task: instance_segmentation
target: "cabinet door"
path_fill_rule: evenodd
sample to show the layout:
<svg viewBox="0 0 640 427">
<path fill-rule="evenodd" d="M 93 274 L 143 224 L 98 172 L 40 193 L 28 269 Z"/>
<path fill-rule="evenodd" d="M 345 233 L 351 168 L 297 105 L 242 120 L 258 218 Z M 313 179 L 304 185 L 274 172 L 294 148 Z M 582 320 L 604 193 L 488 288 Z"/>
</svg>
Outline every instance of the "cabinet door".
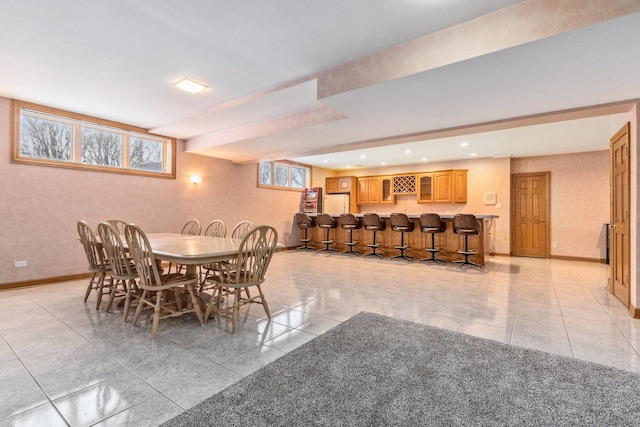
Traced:
<svg viewBox="0 0 640 427">
<path fill-rule="evenodd" d="M 434 186 L 433 175 L 434 174 L 430 173 L 418 175 L 417 201 L 419 203 L 428 203 L 434 201 Z"/>
<path fill-rule="evenodd" d="M 394 203 L 394 197 L 392 191 L 392 179 L 384 177 L 381 180 L 381 198 L 380 203 L 387 203 L 389 204 Z"/>
<path fill-rule="evenodd" d="M 380 199 L 381 193 L 380 182 L 381 184 L 380 178 L 377 177 L 373 178 L 369 178 L 369 203 L 374 204 L 380 203 Z"/>
<path fill-rule="evenodd" d="M 347 192 L 351 191 L 351 177 L 338 177 L 338 191 L 341 192 Z"/>
<path fill-rule="evenodd" d="M 467 203 L 467 171 L 453 171 L 453 182 L 454 186 L 453 195 L 453 203 Z"/>
<path fill-rule="evenodd" d="M 453 198 L 452 197 L 453 184 L 452 179 L 452 172 L 438 172 L 434 173 L 433 179 L 434 187 L 434 202 L 441 203 L 451 203 Z"/>
<path fill-rule="evenodd" d="M 367 204 L 369 201 L 369 182 L 368 178 L 359 178 L 358 181 L 357 204 Z"/>
<path fill-rule="evenodd" d="M 327 177 L 326 180 L 325 185 L 326 189 L 325 189 L 327 194 L 332 193 L 337 193 L 338 191 L 338 178 L 336 177 Z"/>
</svg>

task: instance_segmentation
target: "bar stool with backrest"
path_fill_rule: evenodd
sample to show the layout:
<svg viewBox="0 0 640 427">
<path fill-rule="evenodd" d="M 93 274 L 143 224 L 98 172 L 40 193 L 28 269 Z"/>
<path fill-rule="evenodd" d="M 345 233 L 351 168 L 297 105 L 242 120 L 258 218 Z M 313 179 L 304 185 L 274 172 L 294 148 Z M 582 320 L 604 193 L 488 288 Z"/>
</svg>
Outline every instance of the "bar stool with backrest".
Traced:
<svg viewBox="0 0 640 427">
<path fill-rule="evenodd" d="M 365 230 L 373 232 L 373 242 L 365 245 L 372 248 L 372 252 L 365 255 L 365 257 L 371 256 L 375 256 L 380 258 L 384 258 L 383 254 L 377 252 L 377 248 L 381 245 L 376 242 L 376 235 L 378 231 L 384 231 L 386 228 L 386 222 L 382 220 L 378 214 L 374 213 L 365 213 L 362 220 L 363 226 Z"/>
<path fill-rule="evenodd" d="M 412 262 L 413 257 L 404 254 L 405 250 L 409 249 L 411 246 L 405 245 L 404 234 L 408 232 L 412 232 L 415 227 L 413 220 L 409 219 L 407 215 L 403 213 L 392 213 L 390 217 L 391 229 L 396 232 L 401 232 L 401 240 L 400 245 L 394 245 L 394 248 L 399 250 L 400 254 L 391 258 L 393 259 L 391 260 L 400 258 Z"/>
<path fill-rule="evenodd" d="M 464 265 L 471 265 L 483 268 L 482 265 L 469 261 L 469 256 L 477 254 L 479 252 L 469 250 L 468 243 L 468 235 L 478 235 L 479 233 L 480 225 L 476 217 L 471 214 L 458 214 L 454 216 L 453 223 L 453 231 L 455 234 L 464 236 L 464 249 L 456 252 L 464 256 L 465 259 L 453 261 L 453 263 L 460 263 L 460 269 Z"/>
<path fill-rule="evenodd" d="M 325 240 L 320 241 L 325 245 L 325 249 L 321 249 L 320 251 L 325 251 L 329 253 L 333 252 L 337 252 L 337 250 L 328 246 L 335 243 L 335 241 L 330 239 L 330 229 L 337 229 L 337 221 L 328 214 L 318 214 L 316 221 L 319 228 L 325 230 Z"/>
<path fill-rule="evenodd" d="M 341 254 L 346 255 L 353 255 L 357 256 L 361 254 L 352 248 L 358 243 L 353 241 L 353 231 L 361 229 L 362 225 L 362 221 L 358 218 L 356 218 L 353 214 L 347 213 L 342 213 L 339 218 L 339 222 L 341 226 L 341 228 L 349 233 L 349 240 L 344 243 L 349 249 Z"/>
<path fill-rule="evenodd" d="M 437 213 L 422 213 L 419 220 L 421 232 L 426 233 L 431 235 L 431 248 L 425 248 L 425 251 L 429 252 L 431 257 L 420 260 L 420 262 L 427 262 L 432 261 L 438 264 L 442 262 L 446 263 L 446 260 L 436 257 L 436 255 L 441 249 L 435 246 L 435 234 L 440 234 L 445 232 L 446 224 Z"/>
<path fill-rule="evenodd" d="M 305 234 L 301 235 L 300 241 L 304 244 L 295 249 L 311 250 L 315 250 L 315 248 L 307 245 L 313 240 L 308 237 L 308 229 L 316 227 L 316 222 L 314 218 L 310 217 L 304 213 L 299 212 L 295 214 L 295 219 L 298 229 Z"/>
</svg>

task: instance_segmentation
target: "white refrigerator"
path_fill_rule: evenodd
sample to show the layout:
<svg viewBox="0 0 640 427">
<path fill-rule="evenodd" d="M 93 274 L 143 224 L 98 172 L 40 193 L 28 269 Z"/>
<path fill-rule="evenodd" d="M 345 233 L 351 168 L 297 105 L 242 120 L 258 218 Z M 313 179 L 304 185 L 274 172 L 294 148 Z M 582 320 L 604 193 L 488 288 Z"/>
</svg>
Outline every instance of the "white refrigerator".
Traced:
<svg viewBox="0 0 640 427">
<path fill-rule="evenodd" d="M 349 194 L 330 194 L 324 196 L 323 211 L 324 213 L 333 214 L 349 213 Z"/>
</svg>

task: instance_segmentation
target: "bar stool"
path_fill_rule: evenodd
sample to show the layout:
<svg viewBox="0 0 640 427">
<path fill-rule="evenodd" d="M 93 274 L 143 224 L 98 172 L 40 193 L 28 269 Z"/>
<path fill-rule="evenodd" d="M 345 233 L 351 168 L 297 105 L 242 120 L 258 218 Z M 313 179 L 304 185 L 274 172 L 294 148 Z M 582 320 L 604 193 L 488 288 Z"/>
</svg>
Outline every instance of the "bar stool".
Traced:
<svg viewBox="0 0 640 427">
<path fill-rule="evenodd" d="M 377 252 L 377 248 L 381 245 L 376 242 L 376 233 L 379 231 L 384 231 L 386 228 L 386 223 L 380 218 L 378 214 L 372 213 L 365 213 L 362 220 L 363 225 L 365 230 L 369 231 L 373 231 L 373 242 L 365 245 L 372 248 L 372 252 L 364 255 L 365 259 L 368 256 L 375 256 L 380 258 L 384 258 L 383 254 Z"/>
<path fill-rule="evenodd" d="M 442 263 L 447 261 L 436 257 L 436 253 L 440 252 L 440 248 L 435 247 L 435 234 L 440 234 L 445 232 L 446 224 L 437 213 L 422 213 L 419 220 L 421 232 L 431 234 L 431 247 L 423 249 L 430 253 L 431 257 L 420 260 L 420 262 L 425 262 L 432 261 L 438 264 Z"/>
<path fill-rule="evenodd" d="M 400 245 L 394 245 L 394 248 L 400 250 L 400 254 L 391 258 L 393 259 L 391 260 L 401 258 L 411 262 L 413 257 L 404 254 L 404 251 L 410 248 L 410 246 L 404 244 L 404 234 L 407 232 L 413 232 L 415 225 L 413 221 L 409 219 L 407 215 L 403 213 L 392 213 L 390 217 L 391 229 L 396 232 L 401 232 L 401 240 Z"/>
<path fill-rule="evenodd" d="M 320 242 L 326 245 L 325 249 L 321 249 L 320 251 L 325 251 L 329 253 L 333 252 L 337 252 L 337 250 L 328 246 L 336 242 L 330 239 L 330 229 L 337 229 L 337 221 L 328 214 L 318 214 L 316 221 L 319 228 L 325 230 L 325 239 Z"/>
<path fill-rule="evenodd" d="M 296 223 L 301 232 L 303 231 L 305 233 L 301 236 L 300 240 L 303 245 L 296 248 L 296 249 L 311 250 L 315 250 L 316 248 L 308 246 L 308 243 L 313 240 L 308 237 L 308 229 L 316 226 L 316 222 L 315 219 L 310 217 L 304 213 L 296 213 L 295 216 Z"/>
<path fill-rule="evenodd" d="M 469 261 L 469 256 L 477 254 L 477 251 L 470 251 L 468 247 L 468 235 L 478 235 L 480 225 L 475 216 L 471 214 L 458 214 L 454 216 L 453 223 L 453 233 L 464 236 L 464 249 L 456 252 L 464 256 L 465 259 L 453 261 L 453 263 L 460 263 L 460 269 L 464 265 L 471 265 L 483 268 L 482 265 Z"/>
<path fill-rule="evenodd" d="M 344 213 L 339 216 L 339 221 L 341 228 L 349 233 L 349 240 L 344 244 L 350 248 L 341 254 L 346 255 L 353 255 L 357 256 L 361 254 L 352 248 L 358 243 L 353 241 L 353 231 L 356 230 L 361 229 L 362 225 L 362 221 L 354 216 L 353 214 L 348 213 Z"/>
</svg>

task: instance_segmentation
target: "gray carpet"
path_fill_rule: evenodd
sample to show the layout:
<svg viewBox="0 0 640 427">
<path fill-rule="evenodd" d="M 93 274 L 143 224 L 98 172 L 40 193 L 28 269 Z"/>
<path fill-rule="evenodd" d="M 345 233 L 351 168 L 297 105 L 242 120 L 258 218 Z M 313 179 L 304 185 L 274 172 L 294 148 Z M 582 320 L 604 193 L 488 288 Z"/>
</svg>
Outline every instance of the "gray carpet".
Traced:
<svg viewBox="0 0 640 427">
<path fill-rule="evenodd" d="M 627 371 L 517 347 L 371 313 L 361 313 L 164 424 L 168 426 L 207 426 L 215 424 L 241 426 L 308 426 L 383 426 L 392 425 L 413 426 L 524 425 L 537 426 L 596 425 L 601 426 L 640 425 L 640 375 Z"/>
</svg>

